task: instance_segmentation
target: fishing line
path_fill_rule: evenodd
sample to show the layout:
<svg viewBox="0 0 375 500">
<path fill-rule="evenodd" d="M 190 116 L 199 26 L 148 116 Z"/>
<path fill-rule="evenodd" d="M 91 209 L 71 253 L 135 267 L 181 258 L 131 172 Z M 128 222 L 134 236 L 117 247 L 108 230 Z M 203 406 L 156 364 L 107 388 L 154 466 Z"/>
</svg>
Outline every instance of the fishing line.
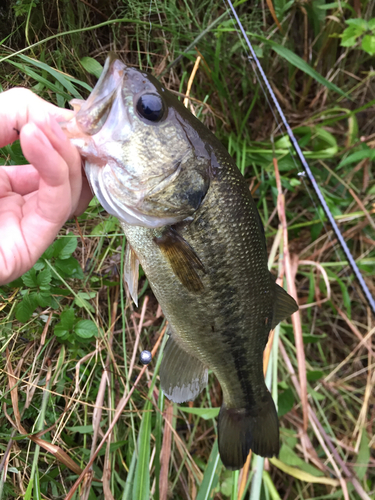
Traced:
<svg viewBox="0 0 375 500">
<path fill-rule="evenodd" d="M 251 55 L 249 59 L 250 62 L 254 61 L 271 98 L 285 128 L 295 151 L 303 167 L 305 174 L 308 178 L 319 201 L 341 247 L 352 270 L 358 282 L 370 308 L 375 317 L 375 301 L 343 237 L 329 208 L 310 168 L 281 108 L 268 80 L 258 59 L 251 43 L 232 3 L 231 0 L 224 0 L 229 6 L 232 12 L 234 18 L 242 34 Z M 263 86 L 258 76 L 256 71 L 254 71 L 268 103 L 270 103 Z M 271 105 L 269 105 L 277 123 L 279 123 Z M 303 181 L 303 177 L 300 174 L 300 177 Z M 306 183 L 304 184 L 308 192 Z M 291 156 L 295 162 L 293 155 Z"/>
</svg>

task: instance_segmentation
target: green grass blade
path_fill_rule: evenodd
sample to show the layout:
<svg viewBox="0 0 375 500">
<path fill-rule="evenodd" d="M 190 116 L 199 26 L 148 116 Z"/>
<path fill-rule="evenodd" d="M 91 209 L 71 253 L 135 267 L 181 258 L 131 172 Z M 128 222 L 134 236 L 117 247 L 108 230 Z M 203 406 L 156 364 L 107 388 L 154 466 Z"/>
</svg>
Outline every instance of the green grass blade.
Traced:
<svg viewBox="0 0 375 500">
<path fill-rule="evenodd" d="M 213 446 L 207 465 L 199 491 L 196 500 L 207 500 L 211 497 L 211 493 L 216 486 L 218 482 L 220 473 L 222 466 L 218 450 L 218 441 L 216 440 Z"/>
<path fill-rule="evenodd" d="M 281 500 L 281 498 L 271 478 L 270 474 L 266 471 L 264 469 L 263 474 L 263 480 L 265 485 L 272 500 Z"/>
<path fill-rule="evenodd" d="M 141 500 L 149 500 L 150 496 L 150 474 L 149 470 L 150 454 L 151 414 L 151 404 L 148 400 L 145 406 L 145 412 L 143 415 L 142 421 L 139 433 L 138 446 L 138 459 L 135 472 L 135 476 L 133 488 L 133 498 Z"/>
<path fill-rule="evenodd" d="M 260 496 L 261 489 L 263 476 L 264 462 L 264 458 L 259 456 L 254 456 L 253 465 L 252 467 L 255 472 L 252 480 L 251 487 L 250 496 L 250 500 L 259 500 Z"/>
<path fill-rule="evenodd" d="M 231 500 L 237 500 L 238 496 L 238 485 L 239 471 L 237 470 L 232 472 L 232 485 Z"/>
<path fill-rule="evenodd" d="M 82 81 L 69 76 L 65 75 L 53 68 L 47 64 L 24 55 L 20 54 L 18 57 L 28 63 L 33 65 L 38 68 L 47 71 L 54 78 L 63 85 L 67 92 L 71 94 L 76 98 L 81 99 L 82 97 L 73 84 L 75 83 L 81 86 L 85 89 L 91 92 L 92 89 L 89 85 Z"/>
<path fill-rule="evenodd" d="M 13 61 L 8 61 L 13 65 L 19 69 L 24 73 L 43 85 L 48 89 L 52 91 L 57 94 L 62 95 L 68 102 L 72 97 L 67 93 L 58 88 L 56 85 L 45 78 L 38 73 L 37 73 L 27 66 L 23 64 L 19 64 Z"/>
<path fill-rule="evenodd" d="M 274 41 L 253 33 L 248 33 L 249 36 L 256 38 L 262 41 L 273 49 L 274 51 L 288 62 L 298 69 L 302 71 L 327 88 L 339 94 L 340 95 L 348 98 L 347 94 L 337 86 L 328 80 L 315 70 L 299 56 L 290 50 Z"/>
<path fill-rule="evenodd" d="M 291 64 L 305 73 L 310 76 L 319 83 L 331 90 L 343 96 L 348 97 L 346 93 L 337 86 L 325 78 L 319 73 L 315 70 L 299 56 L 290 50 L 271 40 L 264 39 L 264 42 L 268 44 L 275 52 L 285 59 Z"/>
<path fill-rule="evenodd" d="M 131 497 L 133 480 L 137 459 L 137 455 L 135 451 L 134 451 L 129 468 L 129 471 L 127 476 L 125 485 L 123 493 L 122 500 L 131 500 L 132 496 Z"/>
</svg>

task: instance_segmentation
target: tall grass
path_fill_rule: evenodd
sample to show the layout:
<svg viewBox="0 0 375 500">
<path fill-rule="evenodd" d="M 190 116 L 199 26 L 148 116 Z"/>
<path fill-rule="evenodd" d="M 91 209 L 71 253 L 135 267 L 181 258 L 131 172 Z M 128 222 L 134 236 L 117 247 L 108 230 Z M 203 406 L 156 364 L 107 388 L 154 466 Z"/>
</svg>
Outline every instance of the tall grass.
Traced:
<svg viewBox="0 0 375 500">
<path fill-rule="evenodd" d="M 225 5 L 217 0 L 169 2 L 88 2 L 17 0 L 0 10 L 0 80 L 3 90 L 20 84 L 64 108 L 72 97 L 87 97 L 110 49 L 128 64 L 153 72 L 169 88 L 184 95 L 198 54 L 202 59 L 191 88 L 189 106 L 226 146 L 249 184 L 265 226 L 271 267 L 282 270 L 287 252 L 291 254 L 301 312 L 301 327 L 284 322 L 274 336 L 267 376 L 281 419 L 281 450 L 278 459 L 265 460 L 254 456 L 241 473 L 226 471 L 218 456 L 216 419 L 221 401 L 220 386 L 212 374 L 206 391 L 193 404 L 178 406 L 165 400 L 157 380 L 162 350 L 158 346 L 152 364 L 148 366 L 79 489 L 73 494 L 73 484 L 94 455 L 103 436 L 112 423 L 121 398 L 127 396 L 141 368 L 137 360 L 142 349 L 152 350 L 166 327 L 162 313 L 141 271 L 138 309 L 128 298 L 122 284 L 124 241 L 118 222 L 93 201 L 84 215 L 65 224 L 57 240 L 29 274 L 0 289 L 0 399 L 0 499 L 21 498 L 210 499 L 274 499 L 373 498 L 375 491 L 374 456 L 374 320 L 307 184 L 301 176 L 290 143 L 260 87 Z M 372 36 L 369 29 L 356 37 L 352 46 L 341 46 L 348 19 L 375 18 L 374 2 L 276 1 L 238 2 L 236 7 L 266 73 L 328 203 L 373 293 L 375 269 L 375 182 L 373 165 L 375 140 L 373 59 L 362 47 L 363 36 Z M 2 164 L 25 163 L 18 143 L 1 150 Z M 301 354 L 306 364 L 307 404 L 301 398 Z M 52 300 L 42 303 L 41 280 Z M 300 335 L 305 350 L 296 347 L 295 334 Z"/>
</svg>

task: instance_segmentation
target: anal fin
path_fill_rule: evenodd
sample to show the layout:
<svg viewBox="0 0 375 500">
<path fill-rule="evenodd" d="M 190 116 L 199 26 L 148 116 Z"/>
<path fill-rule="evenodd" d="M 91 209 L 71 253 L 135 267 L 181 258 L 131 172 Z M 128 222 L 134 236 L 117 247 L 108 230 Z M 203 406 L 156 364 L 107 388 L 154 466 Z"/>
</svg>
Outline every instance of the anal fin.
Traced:
<svg viewBox="0 0 375 500">
<path fill-rule="evenodd" d="M 139 261 L 135 253 L 128 242 L 126 244 L 124 264 L 124 280 L 128 287 L 129 292 L 136 306 L 138 306 L 138 290 L 139 268 Z"/>
<path fill-rule="evenodd" d="M 291 315 L 298 310 L 298 306 L 294 298 L 289 295 L 285 290 L 276 283 L 274 283 L 275 288 L 274 293 L 274 309 L 272 322 L 271 329 L 275 328 L 280 322 Z"/>
<path fill-rule="evenodd" d="M 167 398 L 176 403 L 180 403 L 192 400 L 200 393 L 207 384 L 208 378 L 208 371 L 203 364 L 199 360 L 188 353 L 181 347 L 177 343 L 172 334 L 169 338 L 165 347 L 160 372 L 161 386 Z"/>
</svg>

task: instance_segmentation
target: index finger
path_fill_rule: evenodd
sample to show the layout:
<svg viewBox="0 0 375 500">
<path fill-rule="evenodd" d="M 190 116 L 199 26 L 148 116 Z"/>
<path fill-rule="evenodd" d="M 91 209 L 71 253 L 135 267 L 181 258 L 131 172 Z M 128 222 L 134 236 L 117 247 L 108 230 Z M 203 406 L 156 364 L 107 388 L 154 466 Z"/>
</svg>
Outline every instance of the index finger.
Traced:
<svg viewBox="0 0 375 500">
<path fill-rule="evenodd" d="M 65 121 L 71 119 L 74 114 L 73 111 L 57 107 L 52 104 L 45 101 L 29 90 L 24 88 L 14 88 L 0 94 L 0 148 L 13 142 L 19 138 L 19 133 L 23 126 L 28 123 L 32 123 L 39 124 L 45 121 L 47 115 L 51 115 L 60 121 Z"/>
</svg>

